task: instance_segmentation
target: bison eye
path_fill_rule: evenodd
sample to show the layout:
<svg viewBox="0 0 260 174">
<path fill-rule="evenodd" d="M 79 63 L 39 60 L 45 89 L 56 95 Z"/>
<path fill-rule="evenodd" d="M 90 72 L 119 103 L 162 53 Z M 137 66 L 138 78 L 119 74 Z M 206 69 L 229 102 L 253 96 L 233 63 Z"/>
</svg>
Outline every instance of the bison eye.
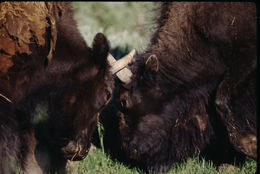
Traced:
<svg viewBox="0 0 260 174">
<path fill-rule="evenodd" d="M 107 92 L 106 100 L 109 100 L 111 97 L 111 93 L 109 92 Z"/>
<path fill-rule="evenodd" d="M 122 107 L 125 108 L 126 108 L 127 101 L 125 100 L 127 99 L 122 99 L 121 102 L 120 102 Z"/>
<path fill-rule="evenodd" d="M 58 14 L 59 15 L 57 16 L 62 17 L 62 13 L 59 9 Z"/>
</svg>

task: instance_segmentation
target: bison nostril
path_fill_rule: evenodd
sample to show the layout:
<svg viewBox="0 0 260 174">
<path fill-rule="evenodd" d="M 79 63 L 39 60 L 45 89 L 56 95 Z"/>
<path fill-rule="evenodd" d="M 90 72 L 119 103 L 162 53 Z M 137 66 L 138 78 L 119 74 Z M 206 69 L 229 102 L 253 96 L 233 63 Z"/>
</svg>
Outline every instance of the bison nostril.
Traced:
<svg viewBox="0 0 260 174">
<path fill-rule="evenodd" d="M 79 143 L 81 142 L 78 141 L 70 141 L 65 147 L 61 148 L 61 150 L 65 158 L 73 161 L 77 160 L 81 160 L 85 158 L 87 156 L 89 149 L 89 148 Z"/>
<path fill-rule="evenodd" d="M 74 154 L 77 150 L 77 143 L 74 141 L 70 141 L 66 146 L 61 149 L 63 153 L 67 155 L 72 154 Z"/>
<path fill-rule="evenodd" d="M 133 151 L 134 155 L 138 154 L 137 153 L 137 149 L 134 148 Z"/>
<path fill-rule="evenodd" d="M 128 153 L 130 157 L 130 158 L 135 159 L 137 159 L 140 154 L 139 154 L 137 145 L 135 144 L 130 144 L 130 145 L 127 151 L 128 151 Z"/>
</svg>

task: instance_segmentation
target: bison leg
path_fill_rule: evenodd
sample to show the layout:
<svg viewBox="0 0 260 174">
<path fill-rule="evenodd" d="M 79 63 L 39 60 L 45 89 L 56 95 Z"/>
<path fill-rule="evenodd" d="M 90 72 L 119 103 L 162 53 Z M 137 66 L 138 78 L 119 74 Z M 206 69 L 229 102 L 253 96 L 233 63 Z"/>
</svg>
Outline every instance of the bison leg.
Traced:
<svg viewBox="0 0 260 174">
<path fill-rule="evenodd" d="M 26 132 L 23 137 L 24 139 L 22 150 L 22 167 L 24 171 L 25 174 L 43 174 L 42 170 L 41 169 L 36 160 L 35 155 L 35 150 L 36 142 L 33 130 Z"/>
<path fill-rule="evenodd" d="M 256 124 L 256 68 L 249 68 L 248 70 L 244 69 L 237 67 L 235 71 L 231 72 L 220 84 L 217 90 L 215 104 L 216 102 L 216 109 L 228 132 L 229 139 L 234 148 L 240 152 L 255 159 L 256 159 L 257 155 L 257 151 Z M 238 72 L 242 69 L 244 72 Z"/>
</svg>

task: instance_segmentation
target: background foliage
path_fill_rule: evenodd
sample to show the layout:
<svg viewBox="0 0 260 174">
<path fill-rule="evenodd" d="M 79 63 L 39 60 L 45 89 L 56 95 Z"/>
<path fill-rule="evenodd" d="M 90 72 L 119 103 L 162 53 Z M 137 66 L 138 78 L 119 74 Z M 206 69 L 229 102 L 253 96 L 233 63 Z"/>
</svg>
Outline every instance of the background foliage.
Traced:
<svg viewBox="0 0 260 174">
<path fill-rule="evenodd" d="M 156 8 L 158 4 L 154 2 L 72 2 L 75 13 L 74 17 L 78 23 L 78 27 L 83 36 L 86 40 L 90 46 L 96 33 L 101 32 L 105 34 L 109 40 L 111 45 L 112 51 L 119 48 L 122 50 L 126 49 L 128 50 L 134 48 L 138 51 L 141 51 L 145 49 L 148 43 L 155 26 L 153 20 L 155 12 L 153 13 Z"/>
</svg>

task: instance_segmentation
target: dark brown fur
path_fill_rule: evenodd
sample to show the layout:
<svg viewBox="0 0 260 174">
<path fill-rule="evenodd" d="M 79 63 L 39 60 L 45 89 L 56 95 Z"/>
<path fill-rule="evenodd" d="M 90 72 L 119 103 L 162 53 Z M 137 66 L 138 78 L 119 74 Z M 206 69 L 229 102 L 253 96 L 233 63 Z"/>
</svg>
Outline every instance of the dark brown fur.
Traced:
<svg viewBox="0 0 260 174">
<path fill-rule="evenodd" d="M 235 157 L 242 159 L 245 155 L 256 158 L 256 9 L 254 3 L 222 2 L 170 2 L 162 4 L 157 22 L 158 27 L 151 40 L 151 44 L 145 52 L 136 56 L 136 62 L 130 67 L 134 74 L 131 84 L 124 86 L 119 93 L 119 100 L 122 106 L 121 111 L 120 131 L 122 140 L 122 146 L 127 156 L 145 168 L 157 172 L 166 172 L 173 163 L 197 154 L 205 154 L 226 163 Z"/>
<path fill-rule="evenodd" d="M 5 110 L 2 103 L 7 101 L 3 98 L 1 98 L 1 130 L 4 125 L 4 132 L 0 132 L 0 145 L 1 152 L 6 150 L 8 154 L 4 154 L 5 156 L 12 157 L 18 161 L 26 172 L 31 173 L 36 173 L 32 169 L 31 163 L 37 165 L 34 155 L 36 143 L 34 135 L 36 127 L 38 146 L 44 145 L 46 152 L 37 152 L 38 156 L 37 159 L 43 169 L 50 168 L 51 172 L 65 173 L 65 164 L 67 159 L 76 160 L 80 160 L 86 157 L 90 144 L 90 138 L 96 126 L 98 114 L 109 101 L 112 95 L 113 83 L 113 78 L 109 71 L 109 66 L 106 60 L 109 49 L 109 44 L 104 35 L 100 33 L 95 36 L 93 43 L 92 48 L 87 45 L 78 30 L 76 23 L 73 18 L 73 12 L 69 3 L 65 2 L 5 2 L 0 4 L 2 9 L 0 15 L 0 28 L 1 38 L 0 57 L 1 67 L 0 71 L 1 93 L 13 101 L 7 104 L 9 109 Z M 46 105 L 48 116 L 42 121 L 37 121 L 35 114 L 35 109 L 41 104 Z M 8 141 L 9 135 L 17 137 L 17 141 Z M 13 120 L 17 124 L 12 125 L 9 120 Z M 46 131 L 41 138 L 41 131 Z M 0 164 L 4 158 L 1 154 Z M 11 146 L 4 146 L 8 142 Z"/>
</svg>

